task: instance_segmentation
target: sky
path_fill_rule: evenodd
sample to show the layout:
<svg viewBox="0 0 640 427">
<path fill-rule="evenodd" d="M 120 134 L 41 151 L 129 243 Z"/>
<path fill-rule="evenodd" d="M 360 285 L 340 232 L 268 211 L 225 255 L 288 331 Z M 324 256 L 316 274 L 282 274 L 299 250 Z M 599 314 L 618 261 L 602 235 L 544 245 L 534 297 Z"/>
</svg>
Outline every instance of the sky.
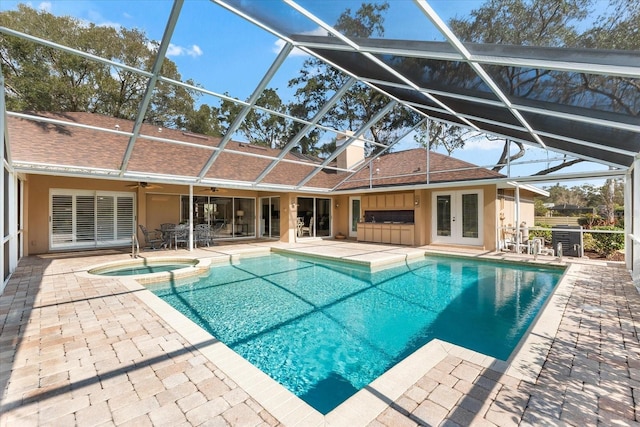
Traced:
<svg viewBox="0 0 640 427">
<path fill-rule="evenodd" d="M 218 5 L 206 0 L 185 0 L 167 56 L 176 63 L 183 80 L 191 79 L 211 91 L 241 99 L 249 97 L 273 62 L 283 44 L 277 37 Z M 38 2 L 21 2 L 1 0 L 0 11 L 16 9 L 19 2 L 58 16 L 67 15 L 98 25 L 140 29 L 152 40 L 161 40 L 174 2 L 165 0 L 155 1 L 124 0 L 108 1 L 65 0 Z M 385 38 L 437 41 L 445 39 L 411 0 L 389 0 L 390 8 L 385 14 Z M 454 152 L 454 156 L 482 166 L 497 163 L 503 144 L 480 139 L 466 145 L 465 149 Z M 285 102 L 293 97 L 293 90 L 287 86 L 288 81 L 297 75 L 307 57 L 301 52 L 293 51 L 267 86 L 275 89 Z M 325 22 L 332 24 L 349 5 L 355 12 L 363 1 L 329 0 L 298 0 L 299 4 L 317 15 Z M 428 2 L 445 22 L 453 17 L 463 17 L 484 2 L 475 0 L 440 0 Z M 317 24 L 292 12 L 286 7 L 277 26 L 300 32 L 314 33 L 320 30 Z M 513 167 L 514 173 L 528 174 L 553 164 L 549 159 L 558 158 L 558 154 L 537 149 L 529 149 L 525 161 L 537 159 L 544 163 L 533 166 Z M 242 1 L 253 5 L 257 12 L 284 6 L 273 0 Z M 204 95 L 198 101 L 216 106 L 219 99 Z M 590 164 L 573 167 L 573 171 L 607 168 Z M 408 149 L 414 145 L 413 138 L 408 137 L 399 146 Z"/>
</svg>

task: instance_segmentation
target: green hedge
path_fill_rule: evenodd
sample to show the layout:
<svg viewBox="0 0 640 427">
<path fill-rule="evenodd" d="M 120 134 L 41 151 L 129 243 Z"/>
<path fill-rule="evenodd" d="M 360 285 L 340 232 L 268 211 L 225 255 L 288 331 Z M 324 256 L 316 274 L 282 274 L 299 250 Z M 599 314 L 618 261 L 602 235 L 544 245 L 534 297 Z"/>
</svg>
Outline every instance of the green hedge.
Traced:
<svg viewBox="0 0 640 427">
<path fill-rule="evenodd" d="M 584 250 L 592 250 L 599 254 L 599 255 L 607 258 L 617 251 L 624 249 L 625 239 L 624 233 L 592 233 L 584 232 Z M 619 231 L 622 229 L 611 226 L 599 226 L 597 227 L 593 227 L 592 230 L 598 230 Z"/>
<path fill-rule="evenodd" d="M 549 230 L 529 230 L 529 239 L 531 240 L 535 237 L 540 237 L 544 238 L 546 244 L 551 244 L 552 240 L 552 233 L 550 229 L 552 227 L 551 225 L 539 223 L 536 223 L 534 227 L 549 228 Z"/>
<path fill-rule="evenodd" d="M 623 233 L 590 233 L 585 229 L 583 236 L 583 250 L 588 251 L 595 252 L 599 255 L 607 258 L 617 251 L 624 249 L 625 238 Z M 544 238 L 546 244 L 551 244 L 552 240 L 552 236 L 551 225 L 536 222 L 535 226 L 541 228 L 547 228 L 544 230 L 529 230 L 529 239 L 536 237 L 540 237 Z M 618 231 L 622 231 L 623 228 L 611 226 L 592 226 L 590 230 Z"/>
</svg>

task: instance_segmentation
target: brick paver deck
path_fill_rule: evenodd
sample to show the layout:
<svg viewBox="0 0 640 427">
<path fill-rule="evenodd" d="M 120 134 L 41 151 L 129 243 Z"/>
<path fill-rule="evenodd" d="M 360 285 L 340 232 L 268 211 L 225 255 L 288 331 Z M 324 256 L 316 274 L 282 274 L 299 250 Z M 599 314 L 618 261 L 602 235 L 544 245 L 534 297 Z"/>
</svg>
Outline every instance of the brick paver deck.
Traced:
<svg viewBox="0 0 640 427">
<path fill-rule="evenodd" d="M 199 425 L 263 426 L 283 424 L 199 350 L 152 310 L 140 297 L 115 278 L 91 278 L 73 273 L 91 265 L 115 259 L 126 259 L 126 255 L 78 256 L 67 257 L 25 257 L 0 298 L 0 383 L 2 387 L 0 426 Z M 638 425 L 640 414 L 640 297 L 623 265 L 584 265 L 577 269 L 566 306 L 548 353 L 536 355 L 544 364 L 533 381 L 488 368 L 474 360 L 449 354 L 373 419 L 364 423 L 373 426 L 458 425 L 576 425 Z M 333 425 L 353 425 L 348 423 L 333 420 Z"/>
</svg>

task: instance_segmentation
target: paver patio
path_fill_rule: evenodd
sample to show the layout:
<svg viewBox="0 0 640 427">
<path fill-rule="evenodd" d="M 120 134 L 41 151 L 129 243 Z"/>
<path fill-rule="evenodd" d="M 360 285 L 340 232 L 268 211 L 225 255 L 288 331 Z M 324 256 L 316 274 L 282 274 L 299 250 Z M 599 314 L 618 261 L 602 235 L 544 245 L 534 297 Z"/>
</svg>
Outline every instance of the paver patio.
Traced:
<svg viewBox="0 0 640 427">
<path fill-rule="evenodd" d="M 203 352 L 146 303 L 141 290 L 132 290 L 117 278 L 94 278 L 76 273 L 91 265 L 128 258 L 127 254 L 84 253 L 66 256 L 34 256 L 23 258 L 0 299 L 0 383 L 2 387 L 0 426 L 65 425 L 91 426 L 96 425 L 222 425 L 241 426 L 310 424 L 353 425 L 351 420 L 326 417 L 296 420 L 269 411 Z M 447 355 L 396 398 L 379 395 L 385 407 L 374 419 L 362 423 L 374 426 L 457 425 L 639 425 L 640 417 L 640 296 L 623 264 L 588 262 L 571 269 L 568 299 L 557 329 L 546 351 L 534 355 L 543 367 L 532 379 L 516 375 L 507 369 L 492 368 L 472 354 Z M 192 252 L 195 257 L 219 255 L 219 247 Z M 230 246 L 222 252 L 245 249 Z"/>
</svg>

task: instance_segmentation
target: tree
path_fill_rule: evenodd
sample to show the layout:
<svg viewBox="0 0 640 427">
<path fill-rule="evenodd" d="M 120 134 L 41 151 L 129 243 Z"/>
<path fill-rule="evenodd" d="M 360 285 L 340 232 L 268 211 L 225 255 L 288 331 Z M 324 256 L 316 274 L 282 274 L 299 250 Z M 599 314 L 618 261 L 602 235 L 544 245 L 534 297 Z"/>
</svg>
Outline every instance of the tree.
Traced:
<svg viewBox="0 0 640 427">
<path fill-rule="evenodd" d="M 296 88 L 294 102 L 289 105 L 289 110 L 306 119 L 311 119 L 328 100 L 331 94 L 340 89 L 347 83 L 348 76 L 318 59 L 310 58 L 304 62 L 299 76 L 289 81 L 289 86 Z M 388 97 L 358 82 L 350 88 L 334 107 L 322 119 L 321 124 L 338 129 L 356 131 L 363 125 L 373 118 L 376 113 L 391 101 Z M 387 2 L 380 4 L 363 3 L 357 11 L 353 12 L 348 7 L 338 18 L 334 28 L 349 37 L 361 37 L 382 36 L 384 32 L 384 22 L 383 13 L 390 7 Z M 402 108 L 396 108 L 371 127 L 365 136 L 380 144 L 387 145 L 395 140 L 405 126 L 415 119 L 415 116 L 409 115 Z M 300 150 L 304 153 L 316 154 L 322 152 L 322 148 L 316 146 L 320 135 L 316 133 L 310 138 L 300 142 Z M 368 147 L 370 153 L 382 149 L 378 146 Z M 301 126 L 293 126 L 291 134 L 293 135 Z"/>
<path fill-rule="evenodd" d="M 251 109 L 242 123 L 239 130 L 247 139 L 250 142 L 257 145 L 261 145 L 273 148 L 282 148 L 286 143 L 285 137 L 287 128 L 287 122 L 284 117 L 272 114 L 259 109 Z M 274 111 L 282 113 L 286 113 L 287 109 L 275 90 L 270 88 L 263 90 L 255 105 Z"/>
<path fill-rule="evenodd" d="M 221 137 L 223 134 L 218 115 L 219 110 L 203 103 L 198 110 L 189 111 L 186 115 L 185 119 L 186 121 L 185 128 L 192 132 L 217 137 Z"/>
<path fill-rule="evenodd" d="M 591 207 L 602 213 L 607 219 L 608 223 L 614 223 L 614 211 L 624 205 L 624 184 L 623 180 L 608 179 L 602 186 L 595 186 L 591 184 L 585 184 L 578 186 L 569 187 L 561 186 L 559 183 L 553 186 L 545 188 L 551 194 L 546 198 L 539 198 L 540 200 L 558 205 L 567 204 L 582 207 Z"/>
<path fill-rule="evenodd" d="M 640 19 L 640 3 L 626 0 L 610 0 L 610 7 L 594 22 L 585 22 L 589 9 L 594 6 L 594 0 L 489 0 L 479 9 L 472 11 L 468 19 L 453 18 L 449 23 L 452 30 L 465 42 L 469 42 L 558 47 L 577 47 L 636 50 L 640 43 L 640 34 L 637 30 Z M 636 79 L 554 71 L 550 70 L 512 67 L 485 66 L 492 77 L 511 99 L 529 98 L 569 105 L 573 105 L 577 99 L 589 99 L 593 108 L 611 112 L 622 112 L 628 115 L 637 116 L 640 109 L 640 88 Z M 539 171 L 536 175 L 544 175 L 583 161 L 567 159 L 559 165 Z M 508 156 L 508 150 L 504 149 L 498 163 L 505 164 Z M 517 143 L 521 150 L 515 156 L 521 157 L 524 153 L 524 145 Z M 582 34 L 578 29 L 580 25 L 588 27 Z"/>
<path fill-rule="evenodd" d="M 537 216 L 545 216 L 548 212 L 548 210 L 544 203 L 542 199 L 537 198 L 535 199 L 534 200 L 534 215 Z"/>
<path fill-rule="evenodd" d="M 577 38 L 577 32 L 572 24 L 585 18 L 591 0 L 570 0 L 561 2 L 554 0 L 490 0 L 480 8 L 471 12 L 469 19 L 452 19 L 449 23 L 450 27 L 463 41 L 483 43 L 548 46 L 571 46 Z M 510 98 L 527 97 L 541 85 L 552 72 L 551 70 L 537 69 L 525 69 L 518 67 L 489 67 L 492 75 Z M 510 157 L 507 140 L 505 146 L 494 170 L 500 171 L 507 162 L 524 156 L 526 147 L 521 143 L 516 141 L 519 151 Z M 551 173 L 552 169 L 538 174 Z"/>
<path fill-rule="evenodd" d="M 615 221 L 615 211 L 624 205 L 624 186 L 621 180 L 608 179 L 603 186 L 599 189 L 600 197 L 602 201 L 602 210 L 603 215 L 606 219 L 608 224 L 613 224 Z"/>
<path fill-rule="evenodd" d="M 444 148 L 450 157 L 454 149 L 463 148 L 467 139 L 471 138 L 475 136 L 475 132 L 469 129 L 464 128 L 445 123 L 433 121 L 421 125 L 414 136 L 414 140 L 429 150 L 439 147 Z"/>
<path fill-rule="evenodd" d="M 147 86 L 148 78 L 136 73 L 22 39 L 10 35 L 0 34 L 0 61 L 7 91 L 7 109 L 14 110 L 57 111 L 87 111 L 132 120 L 136 117 L 141 100 Z M 69 16 L 57 17 L 45 11 L 37 11 L 20 3 L 17 10 L 0 13 L 0 25 L 52 41 L 100 57 L 141 69 L 150 69 L 157 55 L 157 43 L 152 42 L 139 30 L 116 29 L 112 27 L 100 27 L 93 24 L 86 25 L 78 20 Z M 192 111 L 197 94 L 180 86 L 159 83 L 155 87 L 145 121 L 164 126 L 185 128 L 189 121 L 187 117 Z M 163 76 L 176 80 L 181 80 L 176 64 L 165 58 L 161 71 Z"/>
</svg>

